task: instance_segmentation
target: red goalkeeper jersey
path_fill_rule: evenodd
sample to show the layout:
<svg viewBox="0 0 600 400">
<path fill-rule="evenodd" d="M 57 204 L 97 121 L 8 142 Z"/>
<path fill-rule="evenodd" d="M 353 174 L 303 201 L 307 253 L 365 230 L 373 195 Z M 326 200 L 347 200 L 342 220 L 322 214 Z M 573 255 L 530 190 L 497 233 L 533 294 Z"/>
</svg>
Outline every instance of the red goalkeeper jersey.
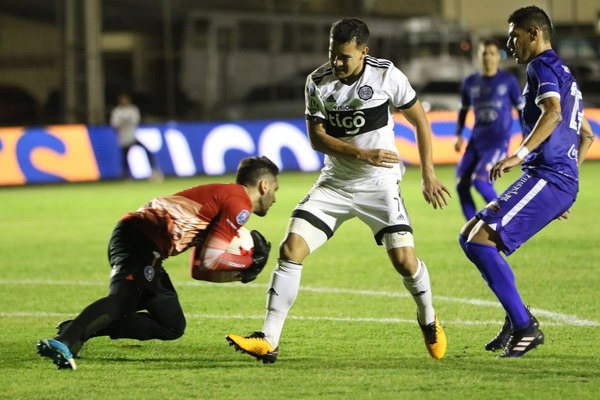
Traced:
<svg viewBox="0 0 600 400">
<path fill-rule="evenodd" d="M 130 221 L 156 243 L 164 259 L 181 253 L 193 246 L 201 246 L 209 233 L 214 237 L 221 239 L 226 243 L 230 242 L 239 228 L 245 224 L 251 214 L 252 208 L 251 201 L 243 186 L 238 184 L 207 184 L 193 187 L 168 196 L 154 198 L 136 211 L 127 214 L 121 219 Z"/>
</svg>

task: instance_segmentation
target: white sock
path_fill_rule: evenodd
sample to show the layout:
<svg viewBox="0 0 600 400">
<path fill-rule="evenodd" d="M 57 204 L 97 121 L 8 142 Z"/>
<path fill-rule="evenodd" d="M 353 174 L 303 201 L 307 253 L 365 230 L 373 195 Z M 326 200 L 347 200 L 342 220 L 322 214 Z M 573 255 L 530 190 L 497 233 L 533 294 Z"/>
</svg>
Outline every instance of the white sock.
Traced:
<svg viewBox="0 0 600 400">
<path fill-rule="evenodd" d="M 420 325 L 426 325 L 435 321 L 435 312 L 432 303 L 432 295 L 429 275 L 425 263 L 418 259 L 417 260 L 419 265 L 416 273 L 410 277 L 403 277 L 403 281 L 404 285 L 412 295 L 417 307 L 417 312 Z"/>
<path fill-rule="evenodd" d="M 277 347 L 286 317 L 296 298 L 299 289 L 302 269 L 302 264 L 293 263 L 288 261 L 278 260 L 278 264 L 271 277 L 271 280 L 267 294 L 267 313 L 262 330 L 267 340 L 273 347 Z"/>
</svg>

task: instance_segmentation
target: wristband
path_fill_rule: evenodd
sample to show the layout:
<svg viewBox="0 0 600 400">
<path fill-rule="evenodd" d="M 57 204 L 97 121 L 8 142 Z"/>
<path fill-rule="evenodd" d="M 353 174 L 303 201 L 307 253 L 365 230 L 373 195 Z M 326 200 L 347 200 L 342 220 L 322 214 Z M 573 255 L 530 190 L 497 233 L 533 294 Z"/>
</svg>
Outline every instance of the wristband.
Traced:
<svg viewBox="0 0 600 400">
<path fill-rule="evenodd" d="M 523 160 L 530 152 L 528 148 L 524 146 L 522 146 L 515 152 L 514 156 L 515 156 L 521 160 Z"/>
</svg>

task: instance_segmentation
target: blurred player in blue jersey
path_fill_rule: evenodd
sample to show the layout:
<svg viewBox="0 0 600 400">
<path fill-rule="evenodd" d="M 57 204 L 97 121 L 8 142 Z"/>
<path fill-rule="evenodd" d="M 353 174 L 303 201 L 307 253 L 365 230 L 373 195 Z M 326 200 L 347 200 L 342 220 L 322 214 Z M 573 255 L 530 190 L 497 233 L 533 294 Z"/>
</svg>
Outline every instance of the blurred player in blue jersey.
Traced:
<svg viewBox="0 0 600 400">
<path fill-rule="evenodd" d="M 494 164 L 506 156 L 509 144 L 512 122 L 512 107 L 520 110 L 522 99 L 517 79 L 508 72 L 499 70 L 500 56 L 499 44 L 492 40 L 483 40 L 479 47 L 479 53 L 482 65 L 482 72 L 475 73 L 467 77 L 463 82 L 461 89 L 461 98 L 462 106 L 458 116 L 455 147 L 456 152 L 461 151 L 464 141 L 462 133 L 469 108 L 473 106 L 475 121 L 471 136 L 464 154 L 458 164 L 456 173 L 458 194 L 464 216 L 468 221 L 476 215 L 475 203 L 471 191 L 471 185 L 480 193 L 487 204 L 498 195 L 489 179 L 489 171 Z"/>
<path fill-rule="evenodd" d="M 499 252 L 508 256 L 553 220 L 566 217 L 577 196 L 579 168 L 594 138 L 589 122 L 583 115 L 581 93 L 571 72 L 553 50 L 551 44 L 552 24 L 546 13 L 536 6 L 528 6 L 515 11 L 508 19 L 509 29 L 508 49 L 519 64 L 527 64 L 527 83 L 523 92 L 525 104 L 522 113 L 524 141 L 514 154 L 499 161 L 490 171 L 490 179 L 494 181 L 521 163 L 522 175 L 499 196 L 465 224 L 460 233 L 460 244 L 469 260 L 475 264 L 507 313 L 503 327 L 494 339 L 486 344 L 486 351 L 502 350 L 500 357 L 520 357 L 544 342 L 544 336 L 537 321 L 525 306 L 517 289 L 512 269 Z"/>
</svg>

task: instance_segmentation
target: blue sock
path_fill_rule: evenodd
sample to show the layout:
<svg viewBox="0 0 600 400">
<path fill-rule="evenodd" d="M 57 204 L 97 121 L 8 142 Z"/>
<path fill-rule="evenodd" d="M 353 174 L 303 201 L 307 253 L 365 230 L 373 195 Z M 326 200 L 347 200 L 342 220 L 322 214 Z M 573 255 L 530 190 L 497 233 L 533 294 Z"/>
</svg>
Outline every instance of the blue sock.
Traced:
<svg viewBox="0 0 600 400">
<path fill-rule="evenodd" d="M 491 289 L 498 299 L 506 311 L 510 319 L 513 329 L 518 330 L 526 328 L 530 325 L 531 320 L 523 303 L 516 287 L 513 272 L 506 260 L 501 256 L 495 247 L 473 242 L 467 242 L 465 245 L 465 252 L 471 261 L 476 265 Z"/>
<path fill-rule="evenodd" d="M 461 234 L 459 234 L 459 244 L 461 247 L 461 248 L 470 261 L 473 262 L 473 261 L 467 251 L 466 245 L 467 241 L 467 237 Z"/>
<path fill-rule="evenodd" d="M 467 221 L 471 219 L 475 216 L 476 212 L 475 203 L 470 191 L 470 184 L 465 184 L 461 182 L 456 187 L 462 210 L 463 214 Z"/>
<path fill-rule="evenodd" d="M 459 235 L 459 243 L 463 251 L 469 260 L 474 264 L 475 264 L 474 260 L 471 257 L 466 247 L 467 242 L 467 238 L 464 236 L 460 234 Z M 485 275 L 481 274 L 482 278 L 486 281 L 487 284 L 487 278 Z"/>
<path fill-rule="evenodd" d="M 487 180 L 480 179 L 476 179 L 473 181 L 473 185 L 477 191 L 481 194 L 487 204 L 498 196 L 491 182 Z"/>
</svg>

